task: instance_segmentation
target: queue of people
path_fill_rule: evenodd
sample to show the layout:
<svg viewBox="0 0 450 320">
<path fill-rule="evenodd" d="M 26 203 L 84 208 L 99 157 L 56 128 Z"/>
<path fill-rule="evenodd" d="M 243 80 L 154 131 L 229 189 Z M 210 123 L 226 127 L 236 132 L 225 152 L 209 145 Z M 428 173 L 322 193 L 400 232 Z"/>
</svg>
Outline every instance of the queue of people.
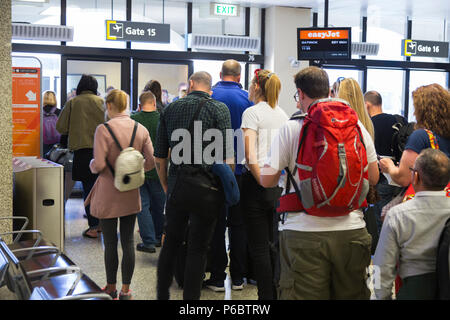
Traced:
<svg viewBox="0 0 450 320">
<path fill-rule="evenodd" d="M 56 123 L 57 132 L 68 138 L 68 147 L 74 151 L 73 180 L 82 181 L 89 228 L 82 233 L 87 238 L 97 238 L 102 231 L 105 245 L 106 292 L 114 298 L 131 299 L 131 286 L 136 250 L 153 254 L 160 245 L 156 287 L 157 299 L 169 299 L 180 248 L 186 241 L 187 249 L 184 268 L 183 299 L 199 300 L 202 288 L 223 292 L 228 260 L 224 234 L 228 228 L 230 273 L 233 290 L 242 290 L 250 278 L 256 281 L 259 300 L 290 299 L 369 299 L 371 295 L 367 281 L 367 271 L 370 264 L 380 268 L 380 282 L 373 290 L 377 299 L 390 299 L 395 278 L 402 279 L 398 299 L 436 299 L 436 254 L 440 234 L 450 216 L 450 199 L 447 190 L 450 179 L 450 92 L 436 84 L 419 87 L 413 92 L 414 114 L 417 121 L 414 132 L 409 136 L 399 163 L 395 165 L 390 152 L 395 118 L 383 113 L 381 94 L 375 91 L 363 93 L 356 79 L 339 77 L 330 89 L 328 74 L 318 66 L 305 68 L 293 76 L 296 89 L 294 97 L 298 112 L 289 117 L 278 103 L 282 83 L 274 71 L 255 69 L 248 93 L 240 85 L 241 66 L 237 61 L 228 60 L 223 63 L 219 82 L 213 86 L 211 74 L 204 71 L 196 72 L 188 79 L 187 92 L 165 107 L 162 102 L 162 89 L 158 81 L 151 79 L 139 97 L 139 110 L 130 116 L 128 95 L 119 89 L 110 90 L 104 100 L 98 96 L 95 77 L 83 74 L 77 89 L 77 95 L 66 103 Z M 209 178 L 223 185 L 217 190 L 225 195 L 228 189 L 211 171 L 215 164 L 228 164 L 232 173 L 229 179 L 239 187 L 240 202 L 230 207 L 223 201 L 208 212 L 184 209 L 170 199 L 177 184 L 184 176 L 186 164 L 201 167 Z M 115 187 L 113 170 L 107 163 L 114 164 L 120 153 L 117 143 L 123 148 L 129 145 L 144 155 L 145 183 L 136 189 L 122 192 Z M 377 219 L 379 240 L 372 260 L 371 247 L 374 236 L 367 231 L 365 215 L 372 206 Z M 121 291 L 117 292 L 118 248 L 118 223 L 123 254 Z M 136 218 L 142 242 L 134 245 L 133 234 Z M 369 189 L 378 194 L 376 202 L 369 199 Z M 403 202 L 406 193 L 415 195 L 414 199 Z M 206 267 L 212 276 L 205 280 Z M 197 177 L 190 177 L 195 184 Z"/>
</svg>

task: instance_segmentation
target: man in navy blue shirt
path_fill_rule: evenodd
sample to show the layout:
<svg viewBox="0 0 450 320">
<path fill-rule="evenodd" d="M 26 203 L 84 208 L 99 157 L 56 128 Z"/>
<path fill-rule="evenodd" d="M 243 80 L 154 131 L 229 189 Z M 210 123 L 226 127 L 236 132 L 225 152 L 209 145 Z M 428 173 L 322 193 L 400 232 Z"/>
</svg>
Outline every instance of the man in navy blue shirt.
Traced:
<svg viewBox="0 0 450 320">
<path fill-rule="evenodd" d="M 394 155 L 391 149 L 392 138 L 395 132 L 392 126 L 398 121 L 394 115 L 390 114 L 384 113 L 382 109 L 382 98 L 379 92 L 373 90 L 365 93 L 364 99 L 367 110 L 374 126 L 375 138 L 374 144 L 378 156 L 384 156 L 393 157 Z M 398 194 L 403 190 L 401 187 L 390 185 L 384 175 L 380 173 L 380 179 L 376 186 L 376 189 L 380 200 L 374 204 L 377 222 L 378 233 L 380 233 L 382 224 L 381 217 L 382 208 Z M 404 123 L 407 123 L 407 119 L 403 118 Z"/>
<path fill-rule="evenodd" d="M 214 291 L 224 291 L 224 281 L 226 277 L 225 271 L 228 261 L 225 244 L 225 231 L 228 224 L 230 251 L 230 274 L 232 282 L 232 289 L 237 290 L 243 289 L 244 282 L 243 280 L 244 276 L 248 276 L 247 271 L 247 241 L 241 212 L 240 203 L 230 208 L 226 208 L 218 220 L 211 245 L 211 252 L 209 270 L 212 276 L 203 283 L 208 288 Z M 243 111 L 254 104 L 248 100 L 248 92 L 242 89 L 240 82 L 241 72 L 241 66 L 238 61 L 230 59 L 224 62 L 220 74 L 221 80 L 212 89 L 213 91 L 212 98 L 222 102 L 229 108 L 231 119 L 232 127 L 235 132 L 234 144 L 235 160 L 236 165 L 235 172 L 236 179 L 240 188 L 240 181 L 243 165 L 241 165 L 244 155 L 244 151 L 242 143 L 238 143 L 238 139 L 243 140 L 240 134 Z"/>
</svg>

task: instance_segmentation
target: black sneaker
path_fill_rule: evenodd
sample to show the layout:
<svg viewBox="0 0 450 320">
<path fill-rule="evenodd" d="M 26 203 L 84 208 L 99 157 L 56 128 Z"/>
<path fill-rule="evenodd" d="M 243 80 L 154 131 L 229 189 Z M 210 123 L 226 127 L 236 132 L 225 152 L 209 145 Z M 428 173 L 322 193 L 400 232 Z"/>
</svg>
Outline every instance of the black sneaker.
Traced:
<svg viewBox="0 0 450 320">
<path fill-rule="evenodd" d="M 231 285 L 232 290 L 243 290 L 244 286 L 244 282 L 241 278 L 240 280 L 233 280 L 232 283 L 232 287 Z"/>
<path fill-rule="evenodd" d="M 224 281 L 221 281 L 212 279 L 209 279 L 203 282 L 203 286 L 215 292 L 225 292 Z"/>
<path fill-rule="evenodd" d="M 150 253 L 155 253 L 156 251 L 156 249 L 154 245 L 147 246 L 142 243 L 138 243 L 140 244 L 137 244 L 136 249 L 138 251 Z"/>
</svg>

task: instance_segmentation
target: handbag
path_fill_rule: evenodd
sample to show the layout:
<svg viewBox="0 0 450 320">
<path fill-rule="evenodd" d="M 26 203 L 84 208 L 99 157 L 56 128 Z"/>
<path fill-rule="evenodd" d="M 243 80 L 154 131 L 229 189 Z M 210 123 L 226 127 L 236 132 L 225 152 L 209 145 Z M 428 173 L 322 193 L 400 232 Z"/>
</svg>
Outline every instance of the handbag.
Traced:
<svg viewBox="0 0 450 320">
<path fill-rule="evenodd" d="M 72 151 L 67 148 L 62 148 L 61 144 L 58 143 L 53 145 L 51 149 L 44 155 L 44 158 L 64 166 L 64 171 L 66 172 L 70 172 L 72 171 L 73 163 L 73 155 L 74 157 L 73 151 Z"/>
<path fill-rule="evenodd" d="M 236 178 L 231 168 L 227 164 L 223 163 L 219 164 L 215 163 L 211 169 L 214 174 L 220 178 L 225 195 L 225 201 L 228 206 L 234 206 L 239 202 L 240 198 L 240 193 Z"/>
<path fill-rule="evenodd" d="M 173 189 L 167 201 L 167 205 L 177 210 L 183 211 L 194 212 L 205 214 L 212 211 L 217 210 L 223 205 L 225 200 L 223 188 L 220 179 L 210 170 L 201 165 L 189 164 L 181 164 L 177 171 L 176 181 Z M 198 115 L 208 99 L 204 99 L 200 103 L 190 123 L 189 130 L 192 138 L 193 134 L 194 121 L 198 119 Z M 192 161 L 194 157 L 192 153 L 191 157 Z"/>
</svg>

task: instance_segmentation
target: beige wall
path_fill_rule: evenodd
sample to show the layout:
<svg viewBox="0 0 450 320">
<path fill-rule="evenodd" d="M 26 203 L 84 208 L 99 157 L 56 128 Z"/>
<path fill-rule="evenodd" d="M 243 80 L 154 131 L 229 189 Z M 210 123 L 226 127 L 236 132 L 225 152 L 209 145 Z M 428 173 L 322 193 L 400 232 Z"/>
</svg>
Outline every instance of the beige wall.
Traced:
<svg viewBox="0 0 450 320">
<path fill-rule="evenodd" d="M 307 61 L 302 62 L 299 67 L 292 67 L 288 57 L 293 57 L 297 60 L 297 28 L 302 27 L 311 27 L 312 23 L 311 18 L 311 10 L 285 7 L 271 7 L 266 10 L 266 17 L 265 26 L 266 30 L 265 49 L 265 68 L 275 72 L 280 78 L 282 86 L 279 101 L 280 107 L 285 110 L 289 116 L 297 111 L 295 102 L 293 97 L 296 91 L 293 76 L 299 71 L 309 65 Z"/>
<path fill-rule="evenodd" d="M 1 0 L 0 3 L 0 91 L 0 181 L 0 216 L 12 216 L 12 111 L 11 106 L 12 102 L 11 55 L 11 0 Z M 12 227 L 9 221 L 7 222 L 0 220 L 0 233 L 4 232 L 11 231 Z"/>
</svg>

